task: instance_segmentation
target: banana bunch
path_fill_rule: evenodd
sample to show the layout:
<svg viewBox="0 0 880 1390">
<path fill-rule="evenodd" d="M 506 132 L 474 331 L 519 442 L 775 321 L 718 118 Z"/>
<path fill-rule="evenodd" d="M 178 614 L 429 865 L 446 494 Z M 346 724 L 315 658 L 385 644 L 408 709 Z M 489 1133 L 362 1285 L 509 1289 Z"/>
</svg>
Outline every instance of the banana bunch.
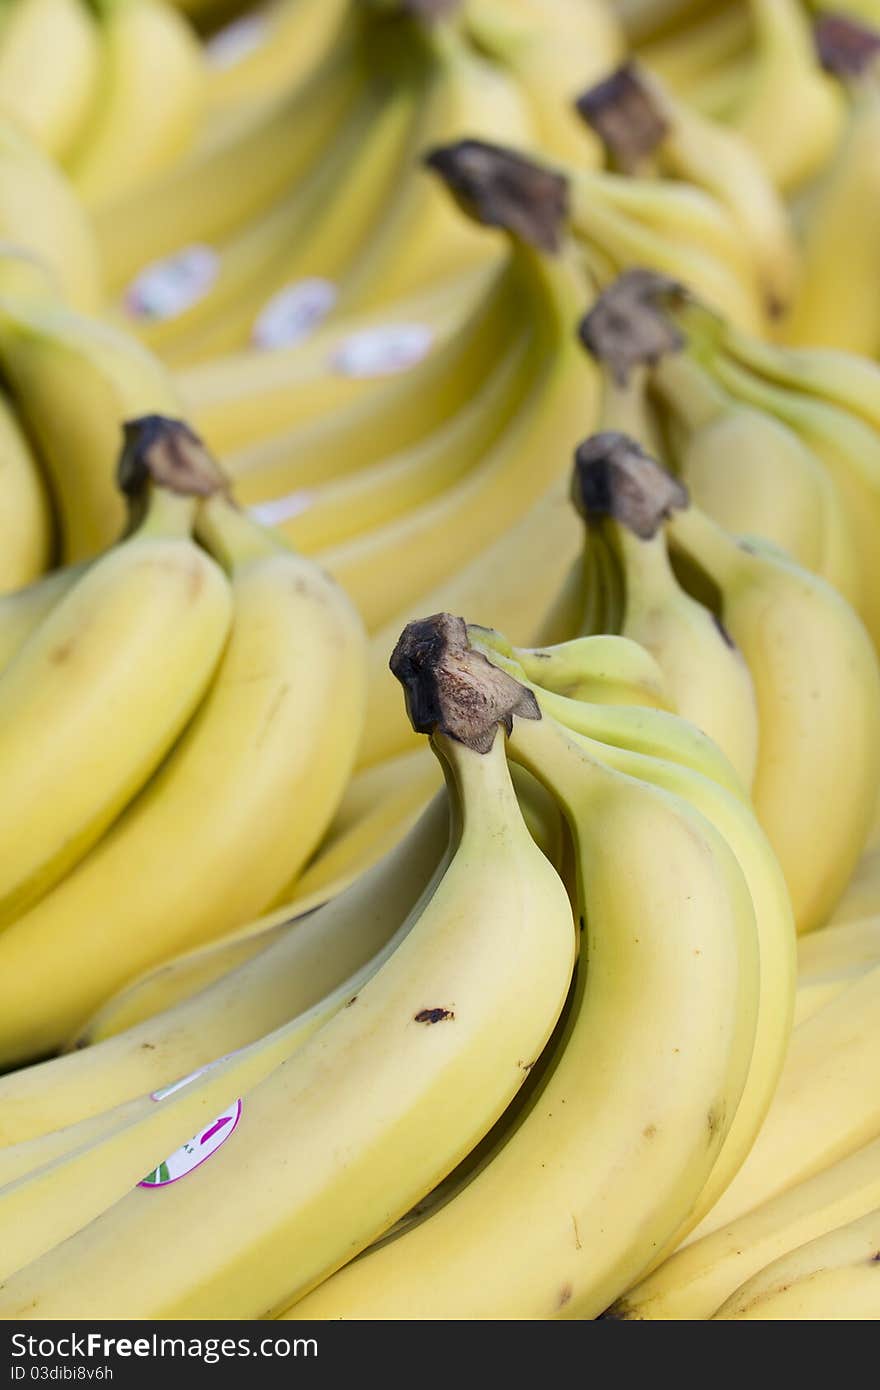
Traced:
<svg viewBox="0 0 880 1390">
<path fill-rule="evenodd" d="M 6 991 L 0 1057 L 6 1066 L 51 1052 L 111 994 L 146 967 L 245 923 L 280 897 L 317 847 L 338 806 L 359 741 L 366 693 L 363 626 L 346 596 L 331 579 L 233 506 L 217 469 L 197 438 L 181 423 L 150 415 L 128 423 L 120 467 L 121 487 L 132 496 L 128 537 L 86 564 L 65 569 L 6 599 L 7 663 L 0 677 L 0 701 L 7 700 L 5 727 L 7 804 L 0 937 Z M 117 900 L 121 881 L 129 883 L 124 905 Z"/>
<path fill-rule="evenodd" d="M 397 860 L 407 882 L 383 921 L 386 938 L 361 970 L 320 1001 L 311 1017 L 295 1018 L 188 1082 L 119 1111 L 111 1129 L 3 1185 L 4 1219 L 20 1214 L 15 1241 L 4 1250 L 3 1314 L 11 1318 L 29 1280 L 37 1280 L 39 1314 L 52 1317 L 51 1307 L 95 1304 L 107 1315 L 108 1278 L 115 1285 L 114 1306 L 138 1316 L 269 1316 L 375 1239 L 444 1178 L 477 1145 L 521 1089 L 561 1016 L 572 977 L 577 942 L 572 908 L 562 880 L 526 828 L 512 782 L 502 731 L 512 705 L 534 719 L 538 709 L 530 692 L 496 672 L 497 708 L 475 709 L 462 690 L 434 691 L 442 707 L 431 736 L 448 785 L 442 804 L 449 825 L 415 875 L 413 855 Z M 174 1262 L 178 1276 L 146 1292 L 130 1254 L 168 1236 L 147 1187 L 165 1184 L 179 1160 L 160 1156 L 232 1101 L 234 1141 L 214 1150 L 189 1183 L 174 1228 L 186 1257 Z M 425 692 L 410 701 L 429 699 L 430 675 L 407 674 L 418 658 L 404 640 L 394 659 L 411 692 L 414 678 Z M 718 905 L 735 942 L 748 926 L 745 897 Z M 60 1267 L 69 1260 L 82 1273 L 91 1262 L 96 1276 L 74 1289 Z M 723 1060 L 740 1040 L 734 1026 L 718 1048 Z M 101 1181 L 77 1182 L 83 1168 L 102 1172 Z M 369 949 L 348 924 L 351 950 Z M 729 1061 L 733 1085 L 738 1074 L 741 1047 Z M 238 1191 L 232 1203 L 218 1195 L 232 1183 Z M 193 1238 L 211 1225 L 218 1239 Z M 179 1201 L 172 1182 L 162 1198 Z M 249 1180 L 242 1186 L 240 1163 L 246 1163 Z M 721 896 L 721 869 L 711 882 Z M 128 1255 L 118 1242 L 124 1228 Z"/>
<path fill-rule="evenodd" d="M 14 118 L 48 155 L 60 163 L 90 207 L 112 204 L 178 161 L 194 139 L 201 119 L 205 74 L 201 47 L 187 20 L 163 0 L 9 0 L 0 23 L 0 110 Z"/>
</svg>

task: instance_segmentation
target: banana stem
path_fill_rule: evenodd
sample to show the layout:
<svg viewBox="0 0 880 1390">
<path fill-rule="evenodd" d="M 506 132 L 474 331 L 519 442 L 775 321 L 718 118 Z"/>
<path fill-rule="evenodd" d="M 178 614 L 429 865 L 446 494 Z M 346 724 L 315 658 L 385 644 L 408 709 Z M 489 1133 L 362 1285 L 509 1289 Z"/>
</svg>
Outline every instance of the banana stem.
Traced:
<svg viewBox="0 0 880 1390">
<path fill-rule="evenodd" d="M 282 551 L 288 552 L 292 550 L 276 533 L 265 527 L 243 512 L 224 494 L 218 494 L 199 504 L 195 517 L 195 535 L 228 574 L 251 562 Z"/>
<path fill-rule="evenodd" d="M 718 525 L 696 507 L 691 506 L 675 513 L 667 523 L 667 537 L 674 550 L 679 550 L 696 562 L 717 585 L 723 588 L 735 582 L 742 567 L 742 551 L 739 544 Z"/>
<path fill-rule="evenodd" d="M 689 354 L 677 353 L 662 358 L 653 372 L 652 384 L 690 434 L 709 424 L 729 407 L 730 402 L 718 383 Z"/>
</svg>

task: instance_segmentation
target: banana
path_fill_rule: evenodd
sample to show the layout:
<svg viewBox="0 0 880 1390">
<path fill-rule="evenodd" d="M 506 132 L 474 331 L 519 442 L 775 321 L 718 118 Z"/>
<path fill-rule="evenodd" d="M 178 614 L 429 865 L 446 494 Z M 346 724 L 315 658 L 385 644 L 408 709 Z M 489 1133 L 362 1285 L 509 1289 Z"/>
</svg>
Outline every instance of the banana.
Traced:
<svg viewBox="0 0 880 1390">
<path fill-rule="evenodd" d="M 64 299 L 75 309 L 94 314 L 103 306 L 102 274 L 94 232 L 85 212 L 63 172 L 7 116 L 0 119 L 0 236 L 5 241 L 25 247 L 44 262 L 55 278 Z"/>
<path fill-rule="evenodd" d="M 0 677 L 2 808 L 4 853 L 0 870 L 0 910 L 4 924 L 19 921 L 94 845 L 156 769 L 201 700 L 226 639 L 230 618 L 230 591 L 221 570 L 190 538 L 196 495 L 218 486 L 218 474 L 188 460 L 185 437 L 175 457 L 146 432 L 142 444 L 129 442 L 120 462 L 120 484 L 143 510 L 143 520 L 130 536 L 87 570 L 19 650 Z"/>
<path fill-rule="evenodd" d="M 649 650 L 664 673 L 676 712 L 702 730 L 722 748 L 748 788 L 752 783 L 757 765 L 759 734 L 756 699 L 751 675 L 739 649 L 719 619 L 682 590 L 671 567 L 662 521 L 671 508 L 684 504 L 687 494 L 681 484 L 667 475 L 667 493 L 648 498 L 639 484 L 640 468 L 630 469 L 629 461 L 649 458 L 635 441 L 621 433 L 603 431 L 577 447 L 572 497 L 587 526 L 587 548 L 602 547 L 607 551 L 606 571 L 619 592 L 615 600 L 620 610 L 619 632 Z"/>
<path fill-rule="evenodd" d="M 783 338 L 786 343 L 842 349 L 875 357 L 880 351 L 880 298 L 872 293 L 878 269 L 875 244 L 864 223 L 878 196 L 875 150 L 880 133 L 880 83 L 876 69 L 878 36 L 836 15 L 821 19 L 817 28 L 820 50 L 831 69 L 852 79 L 851 111 L 837 151 L 810 195 L 801 230 L 803 246 L 803 272 L 793 308 L 784 326 Z M 847 42 L 840 50 L 840 29 Z"/>
<path fill-rule="evenodd" d="M 15 268 L 0 258 L 0 360 L 16 406 L 35 444 L 47 473 L 58 516 L 61 560 L 72 563 L 95 556 L 116 540 L 125 521 L 125 508 L 114 478 L 122 427 L 127 419 L 155 413 L 179 417 L 180 410 L 174 386 L 161 364 L 128 335 L 123 335 L 97 319 L 81 317 L 50 298 L 46 303 L 6 288 L 7 273 Z"/>
<path fill-rule="evenodd" d="M 751 144 L 777 188 L 788 194 L 800 188 L 823 169 L 833 155 L 845 121 L 845 100 L 836 82 L 821 69 L 816 56 L 809 22 L 797 0 L 749 0 L 749 10 L 755 35 L 746 83 L 739 103 L 728 118 L 730 125 Z"/>
<path fill-rule="evenodd" d="M 790 889 L 799 932 L 818 926 L 831 914 L 857 862 L 871 822 L 877 793 L 880 678 L 868 637 L 856 615 L 829 585 L 753 539 L 739 543 L 692 505 L 674 511 L 665 529 L 675 555 L 683 555 L 713 581 L 719 596 L 719 616 L 743 654 L 753 679 L 759 719 L 759 746 L 753 798 L 758 817 L 780 859 Z M 812 809 L 815 805 L 834 804 L 834 819 L 817 838 Z"/>
<path fill-rule="evenodd" d="M 229 573 L 232 587 L 232 627 L 217 675 L 192 722 L 159 771 L 116 824 L 57 888 L 3 933 L 0 946 L 10 988 L 10 1002 L 0 1034 L 0 1054 L 17 1061 L 52 1051 L 110 995 L 148 966 L 242 925 L 276 901 L 319 843 L 342 794 L 360 736 L 364 699 L 364 641 L 359 619 L 332 581 L 218 497 L 201 505 L 196 534 Z M 116 900 L 121 874 L 130 885 L 124 908 Z M 78 967 L 72 972 L 63 943 L 75 944 Z M 166 448 L 175 448 L 175 430 L 168 428 Z"/>
<path fill-rule="evenodd" d="M 99 79 L 101 52 L 98 30 L 88 6 L 81 0 L 15 0 L 6 6 L 0 29 L 0 105 L 54 160 L 67 158 L 91 110 Z"/>
<path fill-rule="evenodd" d="M 713 1317 L 724 1320 L 880 1320 L 880 1260 L 877 1255 L 880 1242 L 880 1210 L 879 1206 L 860 1218 L 820 1236 L 774 1261 L 746 1282 L 723 1305 Z"/>
<path fill-rule="evenodd" d="M 706 1319 L 714 1316 L 721 1304 L 738 1293 L 740 1286 L 783 1257 L 835 1229 L 869 1214 L 880 1202 L 880 1140 L 875 1140 L 724 1227 L 679 1251 L 614 1305 L 604 1316 L 625 1319 L 662 1320 Z"/>
<path fill-rule="evenodd" d="M 673 96 L 655 76 L 630 63 L 579 98 L 578 109 L 587 121 L 594 125 L 621 167 L 650 161 L 660 174 L 687 181 L 688 186 L 705 191 L 729 214 L 730 224 L 742 239 L 756 272 L 767 317 L 771 322 L 785 313 L 794 293 L 799 269 L 797 244 L 785 205 L 753 149 L 741 135 L 706 117 Z"/>
<path fill-rule="evenodd" d="M 601 167 L 602 153 L 597 141 L 579 125 L 573 106 L 575 96 L 587 80 L 604 76 L 623 56 L 625 45 L 621 28 L 611 8 L 599 0 L 466 0 L 462 21 L 473 42 L 510 69 L 526 93 L 533 112 L 538 138 L 537 146 L 546 156 L 583 167 Z"/>
<path fill-rule="evenodd" d="M 446 681 L 467 684 L 490 709 L 510 711 L 509 753 L 542 780 L 560 801 L 575 841 L 577 906 L 583 938 L 572 1011 L 546 1077 L 504 1141 L 458 1194 L 400 1237 L 353 1262 L 289 1311 L 290 1318 L 582 1318 L 596 1316 L 685 1217 L 712 1167 L 744 1084 L 754 1041 L 758 987 L 755 918 L 741 870 L 720 835 L 680 799 L 609 769 L 581 748 L 552 718 L 521 717 L 511 699 L 505 706 L 465 640 L 463 624 L 444 615 L 433 641 L 445 643 Z M 651 873 L 634 875 L 626 869 L 636 844 L 651 858 Z"/>
<path fill-rule="evenodd" d="M 774 385 L 743 369 L 721 353 L 709 362 L 710 369 L 727 391 L 754 406 L 775 415 L 796 432 L 804 443 L 820 457 L 836 486 L 852 543 L 857 571 L 859 611 L 876 643 L 880 637 L 880 605 L 876 577 L 876 550 L 871 539 L 874 524 L 880 513 L 880 439 L 875 431 L 854 415 L 836 405 Z"/>
<path fill-rule="evenodd" d="M 772 1199 L 817 1175 L 880 1135 L 880 1114 L 872 1078 L 878 1038 L 877 1028 L 880 969 L 874 966 L 829 1003 L 794 1030 L 777 1091 L 764 1124 L 748 1157 L 716 1204 L 690 1235 L 688 1244 L 723 1228 Z"/>
<path fill-rule="evenodd" d="M 6 597 L 37 579 L 50 565 L 54 549 L 54 528 L 50 502 L 40 469 L 10 401 L 4 394 L 0 394 L 0 530 L 0 668 L 4 650 L 10 655 L 18 646 L 17 633 L 23 633 L 31 622 L 23 617 L 26 604 L 16 602 L 15 596 Z"/>
<path fill-rule="evenodd" d="M 516 1093 L 561 1011 L 571 976 L 575 946 L 570 904 L 559 877 L 535 847 L 519 815 L 500 732 L 477 726 L 471 736 L 486 753 L 435 733 L 460 789 L 463 824 L 455 856 L 405 939 L 353 998 L 280 1068 L 246 1096 L 241 1120 L 232 1137 L 190 1176 L 182 1200 L 176 1183 L 161 1193 L 171 1225 L 158 1231 L 154 1194 L 135 1188 L 100 1217 L 6 1282 L 0 1307 L 10 1317 L 23 1298 L 49 1318 L 55 1308 L 100 1307 L 105 1315 L 130 1307 L 135 1315 L 173 1316 L 197 1309 L 206 1316 L 269 1316 L 387 1228 L 475 1145 Z M 129 1255 L 170 1239 L 189 1251 L 170 1277 L 145 1290 Z M 80 1271 L 94 1270 L 75 1290 L 63 1268 L 71 1257 Z M 221 1199 L 231 1182 L 237 1191 L 234 1205 Z M 119 1262 L 121 1229 L 129 1254 Z M 240 1181 L 243 1162 L 250 1178 L 244 1188 Z M 205 1239 L 210 1228 L 222 1239 Z"/>
<path fill-rule="evenodd" d="M 795 930 L 787 889 L 778 864 L 739 788 L 724 778 L 723 768 L 688 762 L 670 738 L 670 750 L 639 751 L 622 741 L 611 717 L 603 729 L 604 711 L 596 711 L 588 733 L 578 701 L 562 700 L 522 679 L 524 674 L 502 658 L 503 668 L 531 687 L 542 709 L 558 719 L 590 754 L 618 772 L 649 782 L 688 802 L 711 822 L 733 849 L 749 887 L 756 918 L 760 951 L 760 985 L 758 1023 L 748 1080 L 722 1151 L 684 1227 L 669 1239 L 670 1250 L 713 1204 L 740 1166 L 752 1144 L 769 1107 L 782 1068 L 791 1029 L 795 987 Z"/>
</svg>

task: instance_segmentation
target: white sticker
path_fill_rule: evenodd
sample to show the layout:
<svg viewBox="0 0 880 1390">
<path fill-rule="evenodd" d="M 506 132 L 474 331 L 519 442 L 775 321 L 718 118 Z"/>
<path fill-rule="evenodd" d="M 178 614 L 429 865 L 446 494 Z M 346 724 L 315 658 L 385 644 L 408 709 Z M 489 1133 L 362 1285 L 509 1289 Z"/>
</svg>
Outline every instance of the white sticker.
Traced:
<svg viewBox="0 0 880 1390">
<path fill-rule="evenodd" d="M 282 289 L 269 300 L 255 321 L 252 332 L 252 341 L 261 348 L 274 349 L 291 346 L 308 336 L 328 315 L 337 301 L 338 293 L 336 286 L 328 280 L 314 277 L 305 279 Z"/>
<path fill-rule="evenodd" d="M 152 263 L 142 270 L 129 287 L 124 296 L 125 309 L 134 317 L 160 320 L 175 317 L 203 297 L 217 277 L 219 269 L 219 256 L 210 246 L 195 243 L 163 260 Z"/>
<path fill-rule="evenodd" d="M 259 48 L 268 40 L 270 25 L 263 15 L 248 15 L 234 21 L 217 32 L 205 43 L 203 50 L 208 66 L 216 70 L 225 70 L 233 67 Z"/>
<path fill-rule="evenodd" d="M 351 377 L 369 377 L 393 374 L 407 370 L 420 361 L 428 352 L 433 342 L 433 330 L 426 325 L 405 323 L 388 325 L 359 331 L 346 338 L 336 347 L 331 360 L 334 370 Z"/>
<path fill-rule="evenodd" d="M 249 514 L 262 525 L 271 526 L 278 525 L 306 511 L 312 503 L 313 494 L 306 491 L 300 491 L 260 504 L 254 505 L 248 508 Z"/>
<path fill-rule="evenodd" d="M 237 1126 L 242 1112 L 242 1101 L 239 1099 L 192 1139 L 177 1150 L 139 1183 L 138 1187 L 151 1188 L 164 1187 L 179 1180 L 192 1172 L 216 1152 L 232 1134 Z"/>
</svg>

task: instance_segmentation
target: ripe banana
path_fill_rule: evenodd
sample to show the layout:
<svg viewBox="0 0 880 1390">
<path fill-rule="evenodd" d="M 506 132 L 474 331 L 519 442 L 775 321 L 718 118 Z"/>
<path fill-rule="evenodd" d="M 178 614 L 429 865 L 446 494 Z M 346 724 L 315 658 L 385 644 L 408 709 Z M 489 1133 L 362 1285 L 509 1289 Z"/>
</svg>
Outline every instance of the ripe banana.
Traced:
<svg viewBox="0 0 880 1390">
<path fill-rule="evenodd" d="M 673 512 L 666 532 L 675 555 L 682 554 L 712 580 L 720 596 L 719 617 L 741 650 L 752 676 L 758 709 L 759 743 L 753 798 L 758 817 L 778 855 L 789 886 L 799 932 L 818 926 L 830 916 L 859 858 L 873 816 L 880 765 L 880 676 L 869 638 L 857 616 L 830 586 L 754 539 L 739 543 L 692 505 Z M 814 807 L 833 804 L 836 813 L 817 835 Z"/>
<path fill-rule="evenodd" d="M 0 1308 L 9 1317 L 24 1300 L 42 1317 L 100 1306 L 103 1315 L 168 1316 L 268 1316 L 385 1230 L 477 1143 L 517 1091 L 552 1029 L 568 988 L 575 951 L 571 908 L 559 877 L 534 845 L 520 817 L 508 772 L 503 737 L 494 731 L 486 753 L 435 734 L 460 789 L 463 819 L 459 848 L 407 938 L 355 996 L 292 1057 L 245 1097 L 241 1123 L 227 1142 L 181 1184 L 150 1194 L 137 1187 L 97 1220 L 5 1282 Z M 188 1253 L 171 1264 L 171 1275 L 148 1286 L 132 1275 L 157 1242 L 168 1252 L 169 1241 Z M 157 1196 L 165 1208 L 161 1231 L 156 1221 Z M 74 1284 L 66 1272 L 70 1259 L 81 1274 Z M 222 1198 L 232 1183 L 237 1195 L 233 1206 Z"/>
<path fill-rule="evenodd" d="M 196 495 L 219 485 L 219 477 L 187 458 L 188 440 L 182 437 L 179 452 L 167 450 L 145 430 L 144 438 L 123 452 L 119 481 L 144 516 L 132 535 L 87 569 L 19 650 L 0 677 L 3 856 L 0 865 L 0 913 L 5 924 L 15 923 L 86 855 L 158 767 L 201 700 L 225 642 L 230 622 L 230 590 L 220 569 L 190 538 Z M 10 1056 L 27 1056 L 31 1048 L 23 1036 L 21 1050 L 10 1027 Z M 4 949 L 15 937 L 11 927 L 3 935 Z"/>
<path fill-rule="evenodd" d="M 464 624 L 445 615 L 440 633 L 449 682 L 464 683 L 512 723 L 508 747 L 560 800 L 575 842 L 578 920 L 584 935 L 571 1012 L 544 1081 L 499 1147 L 459 1193 L 401 1236 L 353 1262 L 290 1310 L 291 1318 L 582 1318 L 595 1316 L 687 1214 L 710 1170 L 744 1085 L 754 1040 L 758 986 L 756 921 L 741 870 L 719 834 L 680 799 L 603 767 L 550 718 L 521 717 L 513 700 L 488 682 L 476 653 L 468 652 Z M 651 875 L 635 875 L 627 870 L 636 844 L 651 857 Z"/>
<path fill-rule="evenodd" d="M 360 737 L 364 698 L 363 628 L 347 599 L 328 577 L 234 510 L 225 496 L 204 502 L 197 520 L 197 535 L 230 574 L 233 624 L 217 675 L 193 719 L 160 770 L 76 870 L 1 935 L 0 950 L 9 987 L 9 1002 L 0 1032 L 0 1054 L 12 1060 L 28 1059 L 58 1047 L 106 998 L 149 966 L 244 924 L 279 898 L 319 843 L 342 794 Z M 129 885 L 125 906 L 118 904 L 116 887 L 124 879 Z M 71 970 L 64 944 L 76 951 L 77 971 Z M 166 426 L 167 448 L 175 448 L 176 431 Z"/>
</svg>

